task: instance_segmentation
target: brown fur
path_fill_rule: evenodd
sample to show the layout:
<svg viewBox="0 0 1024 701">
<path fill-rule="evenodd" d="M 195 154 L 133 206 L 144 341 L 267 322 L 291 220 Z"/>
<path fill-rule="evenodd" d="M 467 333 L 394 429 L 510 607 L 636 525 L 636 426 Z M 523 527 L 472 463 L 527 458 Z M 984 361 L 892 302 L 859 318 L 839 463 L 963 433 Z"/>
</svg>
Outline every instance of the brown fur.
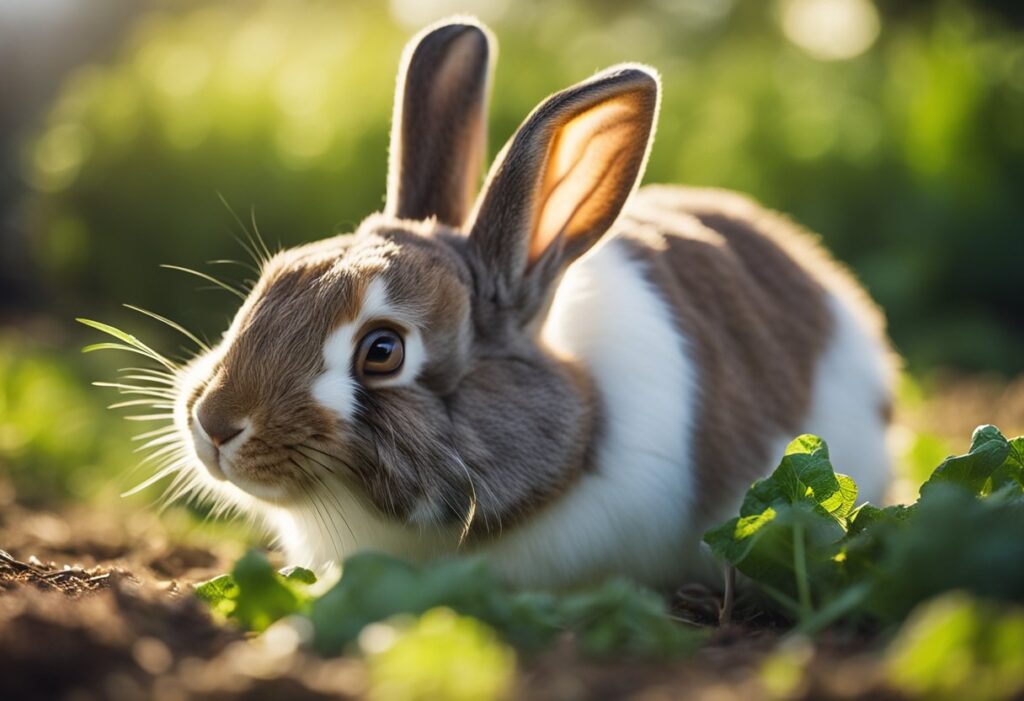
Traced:
<svg viewBox="0 0 1024 701">
<path fill-rule="evenodd" d="M 639 191 L 616 228 L 674 310 L 678 325 L 691 343 L 703 389 L 695 434 L 695 461 L 702 519 L 712 519 L 735 498 L 738 488 L 760 477 L 771 460 L 772 441 L 780 435 L 796 435 L 808 413 L 816 364 L 832 335 L 833 321 L 825 299 L 830 289 L 846 295 L 856 284 L 820 247 L 815 238 L 789 221 L 736 194 L 723 191 L 654 187 Z M 876 329 L 882 324 L 873 305 L 863 305 L 863 313 L 875 318 Z"/>
<path fill-rule="evenodd" d="M 564 269 L 593 246 L 608 231 L 636 184 L 646 162 L 659 99 L 657 79 L 647 71 L 629 65 L 612 68 L 548 98 L 531 113 L 507 144 L 492 167 L 468 228 L 470 250 L 484 272 L 476 277 L 478 296 L 490 304 L 481 311 L 486 326 L 497 326 L 494 321 L 505 318 L 516 327 L 538 318 Z"/>
<path fill-rule="evenodd" d="M 486 131 L 486 107 L 489 83 L 489 58 L 492 52 L 492 42 L 486 29 L 464 19 L 457 24 L 444 24 L 428 28 L 408 44 L 397 79 L 400 98 L 396 100 L 393 120 L 387 214 L 402 219 L 419 220 L 433 217 L 450 226 L 462 225 L 474 199 L 483 167 Z"/>
<path fill-rule="evenodd" d="M 796 227 L 738 197 L 705 191 L 647 188 L 636 195 L 622 218 L 618 217 L 642 172 L 658 107 L 658 78 L 644 67 L 619 66 L 549 98 L 530 115 L 502 152 L 468 222 L 461 228 L 480 167 L 490 44 L 485 31 L 471 23 L 433 27 L 413 41 L 405 55 L 396 110 L 386 213 L 369 217 L 352 236 L 336 237 L 278 254 L 265 265 L 258 285 L 244 304 L 204 376 L 188 377 L 181 391 L 188 422 L 195 404 L 216 430 L 226 433 L 243 417 L 253 422 L 253 435 L 240 449 L 232 471 L 256 482 L 288 484 L 297 498 L 337 488 L 326 481 L 337 480 L 383 515 L 405 522 L 437 506 L 437 518 L 479 538 L 495 534 L 553 502 L 592 466 L 604 413 L 594 377 L 572 359 L 555 357 L 536 340 L 561 274 L 612 228 L 647 269 L 692 345 L 703 389 L 695 447 L 703 516 L 707 516 L 765 468 L 772 438 L 797 431 L 808 407 L 815 364 L 831 334 L 826 289 L 867 300 L 856 284 Z M 339 326 L 356 320 L 373 280 L 384 281 L 389 302 L 403 317 L 369 321 L 408 332 L 412 324 L 422 337 L 426 363 L 412 383 L 389 387 L 362 380 L 354 418 L 345 419 L 317 405 L 312 384 L 325 370 L 324 343 Z M 861 310 L 882 335 L 880 318 L 866 300 Z"/>
<path fill-rule="evenodd" d="M 445 504 L 444 520 L 463 524 L 472 513 L 471 534 L 491 532 L 510 526 L 566 489 L 586 464 L 599 416 L 590 379 L 573 364 L 548 357 L 532 343 L 477 347 L 472 333 L 468 265 L 458 251 L 464 237 L 440 225 L 403 222 L 379 217 L 369 219 L 355 235 L 330 239 L 281 253 L 266 264 L 258 287 L 240 311 L 225 340 L 225 352 L 213 373 L 188 395 L 187 416 L 198 400 L 203 414 L 231 424 L 246 416 L 254 424 L 254 435 L 240 449 L 238 469 L 254 482 L 296 482 L 298 499 L 326 472 L 369 500 L 380 512 L 404 521 L 424 497 L 436 498 Z M 389 299 L 397 307 L 415 312 L 416 326 L 422 330 L 428 362 L 414 386 L 362 391 L 360 417 L 348 424 L 320 409 L 310 393 L 314 379 L 324 371 L 323 344 L 334 329 L 357 318 L 369 281 L 377 277 L 385 280 Z"/>
</svg>

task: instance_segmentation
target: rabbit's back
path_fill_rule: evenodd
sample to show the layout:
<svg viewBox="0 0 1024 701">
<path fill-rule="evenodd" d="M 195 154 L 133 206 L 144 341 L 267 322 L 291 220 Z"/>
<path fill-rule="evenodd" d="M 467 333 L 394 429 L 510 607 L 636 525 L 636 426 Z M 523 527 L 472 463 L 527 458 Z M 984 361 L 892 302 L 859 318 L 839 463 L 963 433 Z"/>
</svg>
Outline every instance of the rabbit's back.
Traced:
<svg viewBox="0 0 1024 701">
<path fill-rule="evenodd" d="M 692 448 L 700 519 L 714 519 L 734 503 L 739 490 L 761 476 L 778 460 L 787 441 L 802 432 L 818 433 L 829 443 L 836 468 L 854 475 L 861 487 L 861 496 L 879 500 L 887 478 L 888 462 L 885 438 L 890 417 L 894 357 L 885 338 L 883 316 L 851 274 L 822 248 L 815 237 L 789 220 L 740 195 L 725 191 L 652 185 L 639 191 L 619 221 L 617 235 L 635 254 L 670 307 L 698 371 L 700 391 Z"/>
</svg>

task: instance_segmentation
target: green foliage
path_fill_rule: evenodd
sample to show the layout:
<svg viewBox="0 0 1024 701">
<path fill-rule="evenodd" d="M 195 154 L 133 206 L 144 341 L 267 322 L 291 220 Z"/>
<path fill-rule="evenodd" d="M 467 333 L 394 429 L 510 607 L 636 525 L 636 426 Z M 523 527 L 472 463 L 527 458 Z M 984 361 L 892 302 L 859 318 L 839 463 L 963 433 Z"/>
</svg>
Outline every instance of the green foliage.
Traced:
<svg viewBox="0 0 1024 701">
<path fill-rule="evenodd" d="M 368 697 L 375 701 L 432 701 L 437 698 L 455 701 L 487 701 L 506 697 L 512 685 L 515 668 L 515 653 L 497 639 L 492 629 L 474 618 L 458 615 L 446 608 L 434 608 L 412 620 L 400 617 L 387 624 L 374 624 L 360 638 L 360 646 L 367 660 L 370 680 Z"/>
<path fill-rule="evenodd" d="M 754 484 L 747 493 L 737 517 L 709 531 L 704 538 L 715 554 L 726 559 L 742 572 L 760 583 L 781 603 L 805 618 L 812 613 L 811 580 L 818 586 L 835 578 L 835 545 L 843 536 L 856 499 L 856 487 L 850 477 L 833 473 L 826 445 L 819 437 L 804 435 L 790 443 L 779 466 L 771 476 Z"/>
<path fill-rule="evenodd" d="M 910 444 L 901 456 L 900 463 L 903 467 L 903 475 L 916 487 L 927 481 L 936 465 L 941 463 L 944 459 L 952 453 L 949 442 L 938 436 L 927 433 L 917 433 L 912 438 Z"/>
<path fill-rule="evenodd" d="M 824 442 L 805 435 L 792 443 L 776 472 L 751 487 L 737 517 L 704 535 L 713 552 L 733 565 L 811 631 L 843 618 L 897 622 L 918 604 L 936 595 L 958 588 L 997 600 L 1024 601 L 1024 475 L 1024 439 L 1007 440 L 994 426 L 981 426 L 975 432 L 969 453 L 945 460 L 922 487 L 917 503 L 879 508 L 866 504 L 854 510 L 855 490 L 849 477 L 834 474 Z"/>
<path fill-rule="evenodd" d="M 262 631 L 281 618 L 289 615 L 308 612 L 311 596 L 305 587 L 316 582 L 316 577 L 311 571 L 301 568 L 295 568 L 285 573 L 276 573 L 263 553 L 253 550 L 248 553 L 236 563 L 230 575 L 222 575 L 196 586 L 196 594 L 210 605 L 215 612 L 236 621 L 245 628 L 256 631 Z"/>
<path fill-rule="evenodd" d="M 750 488 L 736 517 L 706 533 L 705 539 L 715 553 L 730 562 L 799 623 L 796 632 L 812 633 L 837 622 L 874 622 L 901 628 L 883 655 L 887 682 L 910 698 L 999 700 L 1024 690 L 1024 608 L 1024 540 L 1024 438 L 1008 440 L 992 425 L 976 429 L 969 453 L 945 459 L 933 472 L 914 504 L 880 508 L 867 504 L 855 507 L 856 487 L 850 478 L 834 472 L 825 442 L 814 436 L 801 436 L 791 443 L 776 471 Z M 668 616 L 661 596 L 620 579 L 593 588 L 557 594 L 509 590 L 480 560 L 461 558 L 416 565 L 379 553 L 361 553 L 345 561 L 341 579 L 322 594 L 313 590 L 317 578 L 306 569 L 275 572 L 264 556 L 252 551 L 238 562 L 232 572 L 197 586 L 197 592 L 215 611 L 256 632 L 287 616 L 305 616 L 311 625 L 311 645 L 324 656 L 360 651 L 368 665 L 370 698 L 500 698 L 511 689 L 516 657 L 510 645 L 529 651 L 541 649 L 562 633 L 571 633 L 583 654 L 601 657 L 663 658 L 694 650 L 704 633 L 678 624 Z M 761 665 L 760 681 L 780 698 L 797 692 L 814 654 L 811 640 L 792 635 Z"/>
<path fill-rule="evenodd" d="M 112 372 L 110 368 L 102 369 L 94 363 L 86 364 L 79 355 L 41 342 L 31 342 L 24 338 L 0 337 L 0 473 L 12 480 L 23 503 L 51 502 L 66 498 L 89 499 L 116 488 L 115 478 L 124 478 L 138 460 L 124 447 L 130 444 L 131 428 L 117 416 L 103 410 L 102 399 L 81 378 L 86 374 Z"/>
<path fill-rule="evenodd" d="M 581 649 L 586 653 L 598 657 L 619 654 L 632 657 L 647 658 L 667 657 L 693 649 L 701 637 L 693 631 L 682 627 L 666 615 L 664 600 L 654 592 L 640 588 L 628 581 L 619 579 L 611 581 L 598 588 L 566 596 L 557 603 L 556 610 L 564 625 L 575 632 Z"/>
<path fill-rule="evenodd" d="M 542 97 L 618 60 L 642 60 L 661 70 L 665 85 L 659 129 L 646 180 L 740 189 L 806 223 L 855 268 L 887 310 L 898 345 L 918 367 L 939 363 L 1020 371 L 1023 345 L 1018 263 L 1024 256 L 1024 203 L 1014 184 L 1024 181 L 1024 85 L 1020 78 L 1020 34 L 965 0 L 922 4 L 898 12 L 878 2 L 881 27 L 853 57 L 826 62 L 795 40 L 778 3 L 558 2 L 525 1 L 493 4 L 491 22 L 501 42 L 491 109 L 491 154 Z M 413 17 L 388 15 L 388 3 L 264 0 L 174 5 L 144 14 L 109 60 L 71 74 L 26 150 L 24 176 L 34 189 L 27 205 L 36 260 L 58 298 L 75 299 L 75 310 L 111 318 L 116 304 L 128 299 L 216 335 L 233 306 L 229 297 L 192 303 L 195 280 L 154 269 L 163 262 L 191 265 L 246 256 L 233 239 L 238 229 L 216 195 L 221 192 L 251 228 L 251 212 L 270 241 L 291 245 L 346 230 L 381 205 L 394 72 L 402 44 L 410 34 L 431 19 L 429 3 Z M 218 268 L 236 279 L 250 275 L 244 267 Z"/>
<path fill-rule="evenodd" d="M 885 666 L 887 679 L 894 687 L 912 698 L 922 698 L 934 701 L 958 701 L 965 699 L 992 701 L 1014 698 L 1024 690 L 1024 609 L 1017 607 L 1000 607 L 954 592 L 935 599 L 916 610 L 886 652 Z"/>
<path fill-rule="evenodd" d="M 1005 465 L 1007 471 L 1013 468 L 1007 461 L 1011 451 L 1011 445 L 994 426 L 981 426 L 974 432 L 970 450 L 967 454 L 948 458 L 937 467 L 929 479 L 921 488 L 921 495 L 925 496 L 940 485 L 950 485 L 957 486 L 975 494 L 991 491 L 993 478 L 996 472 Z"/>
<path fill-rule="evenodd" d="M 557 596 L 541 592 L 513 592 L 501 584 L 481 561 L 468 558 L 441 561 L 419 566 L 379 553 L 360 553 L 346 560 L 340 581 L 318 598 L 297 584 L 295 572 L 286 577 L 274 572 L 262 556 L 252 552 L 238 562 L 232 575 L 223 575 L 198 586 L 196 592 L 216 610 L 250 629 L 261 630 L 279 618 L 293 614 L 308 615 L 313 625 L 313 646 L 324 655 L 340 654 L 352 645 L 369 625 L 403 615 L 419 615 L 442 606 L 490 625 L 507 641 L 525 649 L 539 649 L 564 630 L 573 632 L 585 652 L 597 656 L 616 654 L 641 657 L 666 657 L 681 654 L 693 648 L 702 635 L 669 619 L 664 602 L 658 595 L 625 581 L 612 580 L 596 588 Z M 303 579 L 311 574 L 301 570 Z"/>
</svg>

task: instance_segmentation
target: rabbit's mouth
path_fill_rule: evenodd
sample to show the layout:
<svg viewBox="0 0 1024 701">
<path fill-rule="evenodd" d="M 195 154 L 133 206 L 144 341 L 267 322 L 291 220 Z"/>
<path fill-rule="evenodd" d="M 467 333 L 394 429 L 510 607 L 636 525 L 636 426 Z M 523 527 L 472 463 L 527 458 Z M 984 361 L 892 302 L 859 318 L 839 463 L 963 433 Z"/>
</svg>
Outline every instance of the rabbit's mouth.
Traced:
<svg viewBox="0 0 1024 701">
<path fill-rule="evenodd" d="M 219 482 L 228 482 L 257 499 L 275 503 L 290 500 L 295 489 L 288 485 L 296 476 L 291 474 L 292 470 L 286 460 L 282 460 L 277 450 L 260 449 L 250 424 L 226 441 L 210 438 L 199 421 L 191 421 L 193 451 L 209 475 Z"/>
</svg>

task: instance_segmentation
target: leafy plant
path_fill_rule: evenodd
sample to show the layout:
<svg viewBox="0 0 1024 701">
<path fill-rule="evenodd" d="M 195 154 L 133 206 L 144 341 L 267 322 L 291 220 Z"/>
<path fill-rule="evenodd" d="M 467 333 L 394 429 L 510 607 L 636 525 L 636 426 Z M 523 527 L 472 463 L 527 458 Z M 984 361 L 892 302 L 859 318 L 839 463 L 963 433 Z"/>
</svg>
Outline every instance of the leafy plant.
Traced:
<svg viewBox="0 0 1024 701">
<path fill-rule="evenodd" d="M 993 426 L 977 428 L 968 453 L 943 460 L 922 487 L 916 503 L 880 508 L 866 503 L 856 508 L 856 486 L 850 477 L 834 472 L 824 440 L 803 435 L 791 443 L 776 471 L 749 489 L 737 516 L 706 533 L 705 541 L 798 623 L 797 632 L 812 633 L 839 621 L 899 624 L 916 610 L 886 654 L 890 682 L 907 693 L 954 699 L 965 681 L 956 663 L 980 670 L 985 698 L 1004 698 L 1006 689 L 1024 685 L 1024 676 L 1008 650 L 1019 650 L 1020 612 L 1006 605 L 1024 598 L 1024 438 L 1008 440 Z M 237 563 L 232 573 L 199 585 L 196 592 L 218 612 L 250 630 L 261 631 L 282 617 L 297 615 L 309 619 L 312 647 L 325 656 L 361 648 L 382 695 L 411 699 L 434 683 L 452 698 L 478 693 L 461 682 L 483 685 L 492 696 L 507 687 L 513 656 L 504 643 L 535 651 L 565 632 L 574 636 L 582 653 L 597 656 L 667 657 L 696 649 L 704 633 L 681 625 L 668 616 L 661 596 L 621 579 L 588 589 L 560 594 L 513 591 L 503 585 L 480 559 L 462 558 L 416 565 L 379 553 L 360 553 L 344 562 L 342 578 L 322 595 L 313 594 L 314 574 L 304 569 L 276 573 L 263 555 L 252 551 Z M 809 651 L 765 669 L 775 687 L 797 688 Z M 470 652 L 480 656 L 481 675 L 474 681 L 442 672 Z M 419 678 L 410 660 L 416 659 L 439 673 Z M 935 655 L 951 661 L 937 673 Z M 1013 615 L 1003 625 L 995 612 L 1004 610 Z"/>
<path fill-rule="evenodd" d="M 716 554 L 726 559 L 746 575 L 761 584 L 762 588 L 789 611 L 805 618 L 810 616 L 813 608 L 812 583 L 818 588 L 834 577 L 834 546 L 845 535 L 856 498 L 856 486 L 850 477 L 834 474 L 825 443 L 815 436 L 806 435 L 798 438 L 790 444 L 779 466 L 770 477 L 755 483 L 748 492 L 742 504 L 739 516 L 709 531 L 704 538 Z"/>
<path fill-rule="evenodd" d="M 1024 609 L 1017 607 L 998 607 L 955 591 L 919 607 L 885 652 L 885 672 L 889 683 L 912 698 L 925 698 L 937 701 L 951 701 L 970 698 L 976 701 L 993 701 L 1010 698 L 1024 690 Z"/>
<path fill-rule="evenodd" d="M 646 179 L 738 189 L 804 222 L 855 268 L 888 312 L 897 341 L 915 367 L 950 365 L 1016 372 L 1022 368 L 1024 298 L 1017 283 L 1024 245 L 1020 232 L 1024 203 L 1013 184 L 1024 181 L 1024 100 L 1020 100 L 1020 29 L 990 13 L 1005 2 L 876 3 L 883 17 L 876 45 L 853 59 L 822 62 L 789 41 L 778 3 L 742 0 L 726 3 L 665 2 L 528 2 L 530 22 L 513 2 L 474 4 L 502 42 L 494 78 L 488 143 L 492 155 L 540 98 L 616 61 L 635 59 L 658 67 L 665 77 L 662 116 Z M 117 322 L 115 304 L 126 298 L 154 310 L 172 310 L 187 327 L 218 334 L 231 308 L 228 296 L 187 304 L 195 285 L 182 275 L 152 276 L 157 263 L 195 264 L 239 257 L 230 218 L 215 195 L 221 191 L 248 223 L 254 217 L 270 240 L 291 246 L 345 230 L 381 205 L 395 66 L 404 41 L 441 11 L 435 3 L 327 3 L 310 0 L 258 0 L 251 2 L 175 3 L 147 8 L 119 43 L 68 76 L 23 148 L 22 178 L 33 188 L 25 205 L 37 278 L 52 286 L 52 308 L 64 315 L 84 308 Z M 810 9 L 816 3 L 782 3 Z"/>
<path fill-rule="evenodd" d="M 125 448 L 131 436 L 130 427 L 102 409 L 102 401 L 85 387 L 80 375 L 112 371 L 105 358 L 85 357 L 52 343 L 11 334 L 0 334 L 0 478 L 10 479 L 22 503 L 49 504 L 67 499 L 95 499 L 116 497 L 116 479 L 125 475 L 136 461 Z"/>
<path fill-rule="evenodd" d="M 1007 440 L 994 426 L 981 426 L 975 431 L 968 454 L 947 458 L 923 485 L 917 503 L 880 508 L 867 504 L 855 509 L 856 487 L 849 477 L 834 473 L 825 443 L 815 436 L 803 436 L 792 442 L 776 472 L 750 487 L 737 517 L 707 532 L 704 538 L 714 553 L 737 568 L 809 632 L 841 619 L 892 622 L 902 620 L 915 606 L 933 596 L 955 589 L 1006 601 L 1024 601 L 1024 496 L 1024 438 Z"/>
<path fill-rule="evenodd" d="M 509 642 L 526 649 L 539 649 L 565 630 L 575 634 L 583 651 L 593 655 L 622 654 L 647 657 L 671 657 L 694 648 L 703 634 L 669 619 L 663 600 L 656 594 L 623 580 L 613 580 L 592 589 L 556 596 L 543 592 L 513 592 L 499 582 L 483 562 L 470 558 L 440 561 L 419 566 L 379 553 L 360 553 L 345 561 L 341 580 L 320 597 L 311 597 L 304 584 L 311 573 L 303 569 L 301 584 L 294 572 L 287 576 L 274 572 L 264 556 L 254 552 L 241 559 L 231 575 L 223 575 L 198 586 L 197 593 L 215 609 L 248 629 L 262 630 L 281 617 L 294 614 L 309 616 L 313 627 L 313 646 L 324 655 L 340 654 L 354 643 L 368 626 L 401 615 L 418 615 L 441 606 L 485 622 Z"/>
</svg>

